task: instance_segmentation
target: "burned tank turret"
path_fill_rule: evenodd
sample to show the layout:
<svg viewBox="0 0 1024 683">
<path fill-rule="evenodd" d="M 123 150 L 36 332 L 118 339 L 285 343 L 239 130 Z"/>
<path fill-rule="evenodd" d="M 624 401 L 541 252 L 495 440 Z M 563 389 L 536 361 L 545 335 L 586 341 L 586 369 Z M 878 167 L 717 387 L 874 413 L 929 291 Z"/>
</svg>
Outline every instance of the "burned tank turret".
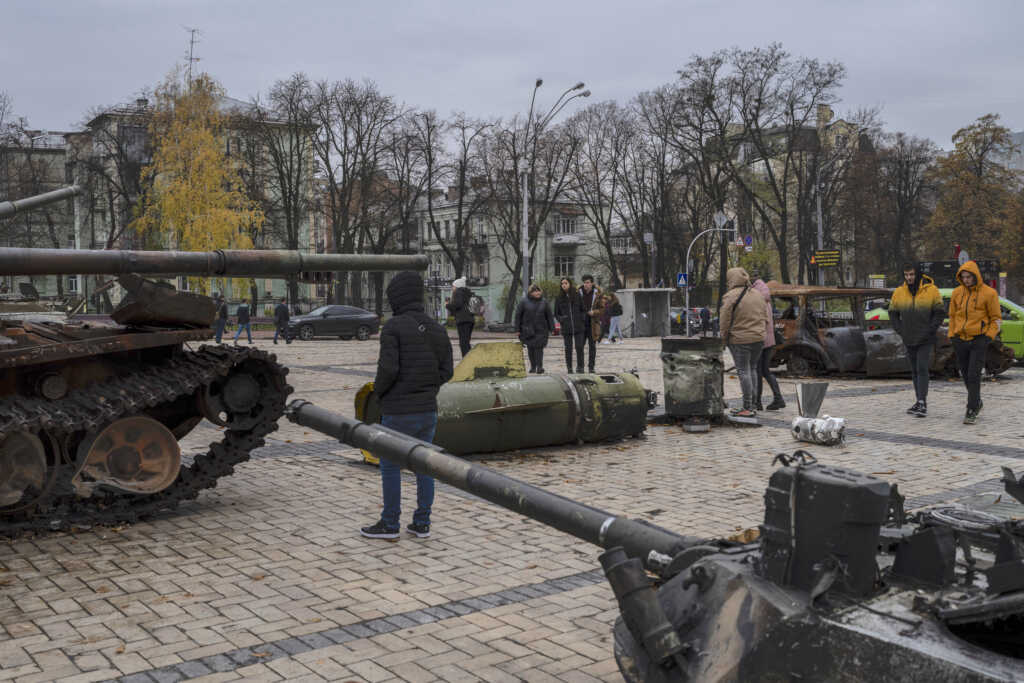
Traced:
<svg viewBox="0 0 1024 683">
<path fill-rule="evenodd" d="M 908 524 L 901 494 L 888 481 L 819 463 L 803 451 L 777 458 L 782 464 L 772 475 L 765 493 L 765 515 L 756 542 L 696 538 L 620 517 L 516 480 L 389 429 L 336 415 L 299 399 L 288 406 L 288 419 L 376 454 L 607 550 L 599 558 L 622 612 L 614 627 L 614 654 L 626 681 L 1015 681 L 1024 679 L 1024 521 L 1006 521 L 962 508 L 928 509 Z M 1007 489 L 1018 484 L 1012 472 L 1006 475 Z"/>
<path fill-rule="evenodd" d="M 272 355 L 256 349 L 204 344 L 193 351 L 186 343 L 210 340 L 216 307 L 210 298 L 144 279 L 141 275 L 249 276 L 280 277 L 310 271 L 425 269 L 427 260 L 421 256 L 318 255 L 289 251 L 225 251 L 203 252 L 90 251 L 0 248 L 0 273 L 15 275 L 44 274 L 114 274 L 128 294 L 106 322 L 24 316 L 0 320 L 0 533 L 80 524 L 119 523 L 176 506 L 234 471 L 276 426 L 291 388 L 286 381 L 287 370 Z M 204 418 L 224 428 L 222 440 L 212 444 L 206 454 L 183 460 L 178 442 Z"/>
</svg>

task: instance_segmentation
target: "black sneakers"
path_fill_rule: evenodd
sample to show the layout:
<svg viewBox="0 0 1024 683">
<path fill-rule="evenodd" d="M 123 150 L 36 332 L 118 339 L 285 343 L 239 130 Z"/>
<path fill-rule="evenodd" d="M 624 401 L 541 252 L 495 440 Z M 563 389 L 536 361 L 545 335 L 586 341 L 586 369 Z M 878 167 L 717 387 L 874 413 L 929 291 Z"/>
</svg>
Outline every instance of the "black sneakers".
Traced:
<svg viewBox="0 0 1024 683">
<path fill-rule="evenodd" d="M 978 411 L 972 410 L 967 410 L 965 416 L 963 420 L 963 424 L 972 425 L 976 424 L 977 419 L 978 415 Z"/>
<path fill-rule="evenodd" d="M 927 406 L 925 401 L 918 401 L 912 408 L 908 410 L 907 413 L 916 417 L 922 418 L 927 416 Z"/>
<path fill-rule="evenodd" d="M 396 539 L 400 537 L 399 528 L 390 528 L 386 526 L 382 520 L 371 526 L 363 527 L 360 530 L 361 535 L 368 538 L 391 539 Z"/>
<path fill-rule="evenodd" d="M 410 523 L 406 528 L 409 533 L 419 538 L 426 538 L 430 537 L 430 527 L 428 524 L 414 523 Z"/>
<path fill-rule="evenodd" d="M 785 401 L 781 398 L 774 398 L 772 402 L 768 405 L 766 409 L 770 411 L 774 411 L 779 410 L 786 407 Z"/>
<path fill-rule="evenodd" d="M 910 415 L 915 415 L 920 407 L 921 405 L 921 401 L 916 401 L 911 407 L 906 410 L 906 413 Z"/>
</svg>

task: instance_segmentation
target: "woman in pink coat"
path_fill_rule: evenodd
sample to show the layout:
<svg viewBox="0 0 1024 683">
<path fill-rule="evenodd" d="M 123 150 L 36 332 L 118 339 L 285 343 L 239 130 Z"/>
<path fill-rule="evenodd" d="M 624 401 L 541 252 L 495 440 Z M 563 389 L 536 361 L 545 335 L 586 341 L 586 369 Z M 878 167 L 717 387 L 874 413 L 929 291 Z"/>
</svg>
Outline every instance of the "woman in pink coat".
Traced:
<svg viewBox="0 0 1024 683">
<path fill-rule="evenodd" d="M 758 279 L 751 286 L 764 297 L 767 310 L 767 320 L 765 328 L 763 348 L 758 364 L 758 371 L 756 389 L 757 410 L 763 410 L 762 398 L 763 384 L 765 379 L 773 392 L 773 401 L 767 406 L 767 410 L 778 410 L 786 406 L 777 380 L 771 371 L 771 363 L 776 341 L 774 330 L 774 318 L 770 291 L 764 280 Z"/>
</svg>

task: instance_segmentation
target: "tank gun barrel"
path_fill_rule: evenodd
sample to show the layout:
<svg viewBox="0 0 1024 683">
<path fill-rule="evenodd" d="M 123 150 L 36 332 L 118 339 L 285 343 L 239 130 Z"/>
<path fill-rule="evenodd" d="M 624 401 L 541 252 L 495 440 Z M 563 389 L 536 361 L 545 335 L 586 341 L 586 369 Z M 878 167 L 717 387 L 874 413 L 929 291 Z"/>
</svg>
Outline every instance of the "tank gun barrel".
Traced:
<svg viewBox="0 0 1024 683">
<path fill-rule="evenodd" d="M 0 218 L 5 218 L 13 216 L 18 213 L 31 210 L 81 194 L 82 190 L 80 186 L 74 185 L 49 192 L 17 200 L 0 202 Z"/>
<path fill-rule="evenodd" d="M 414 472 L 433 477 L 454 487 L 605 549 L 622 547 L 628 556 L 641 559 L 647 568 L 656 571 L 664 570 L 664 562 L 688 548 L 708 543 L 703 539 L 681 535 L 653 525 L 617 516 L 517 480 L 480 465 L 452 456 L 433 444 L 421 441 L 377 424 L 369 424 L 328 411 L 301 399 L 290 402 L 285 415 L 293 422 L 336 438 L 347 445 L 368 450 Z"/>
<path fill-rule="evenodd" d="M 305 272 L 423 270 L 427 268 L 427 257 L 422 255 L 358 254 L 316 254 L 284 250 L 220 250 L 208 252 L 0 248 L 0 272 L 10 275 L 44 275 L 48 274 L 87 275 L 125 275 L 200 276 L 277 277 Z"/>
</svg>

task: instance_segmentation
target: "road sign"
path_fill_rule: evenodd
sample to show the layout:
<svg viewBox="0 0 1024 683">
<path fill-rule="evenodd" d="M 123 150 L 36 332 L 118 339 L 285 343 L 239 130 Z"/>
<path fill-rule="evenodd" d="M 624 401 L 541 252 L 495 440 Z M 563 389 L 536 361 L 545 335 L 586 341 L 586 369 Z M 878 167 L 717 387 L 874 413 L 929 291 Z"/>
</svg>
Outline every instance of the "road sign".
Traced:
<svg viewBox="0 0 1024 683">
<path fill-rule="evenodd" d="M 682 272 L 677 273 L 677 287 L 680 288 L 688 286 L 688 273 Z"/>
<path fill-rule="evenodd" d="M 735 244 L 738 246 L 745 246 L 744 237 L 737 232 L 736 235 L 735 240 Z"/>
<path fill-rule="evenodd" d="M 833 250 L 815 250 L 811 261 L 819 267 L 838 267 L 841 262 L 841 253 L 839 249 Z"/>
<path fill-rule="evenodd" d="M 753 248 L 752 245 L 748 245 L 750 244 L 744 246 L 744 248 L 745 252 L 749 253 L 752 252 Z"/>
<path fill-rule="evenodd" d="M 958 262 L 962 267 L 965 263 L 971 259 L 967 251 L 962 249 L 959 253 L 957 257 Z"/>
<path fill-rule="evenodd" d="M 643 239 L 644 243 L 649 245 L 654 243 L 654 236 L 652 232 L 644 232 Z"/>
<path fill-rule="evenodd" d="M 747 247 L 752 247 L 753 243 L 753 236 L 751 235 L 746 235 L 744 238 L 744 245 Z"/>
</svg>

